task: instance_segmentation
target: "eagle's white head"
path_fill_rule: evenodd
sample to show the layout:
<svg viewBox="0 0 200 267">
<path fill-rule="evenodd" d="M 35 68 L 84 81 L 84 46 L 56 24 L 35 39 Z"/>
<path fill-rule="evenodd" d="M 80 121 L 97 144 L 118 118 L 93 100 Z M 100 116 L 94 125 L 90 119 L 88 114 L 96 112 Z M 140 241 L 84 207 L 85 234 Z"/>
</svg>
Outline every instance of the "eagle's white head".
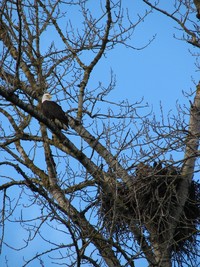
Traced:
<svg viewBox="0 0 200 267">
<path fill-rule="evenodd" d="M 45 93 L 42 98 L 42 103 L 45 101 L 50 101 L 52 97 L 49 93 Z"/>
</svg>

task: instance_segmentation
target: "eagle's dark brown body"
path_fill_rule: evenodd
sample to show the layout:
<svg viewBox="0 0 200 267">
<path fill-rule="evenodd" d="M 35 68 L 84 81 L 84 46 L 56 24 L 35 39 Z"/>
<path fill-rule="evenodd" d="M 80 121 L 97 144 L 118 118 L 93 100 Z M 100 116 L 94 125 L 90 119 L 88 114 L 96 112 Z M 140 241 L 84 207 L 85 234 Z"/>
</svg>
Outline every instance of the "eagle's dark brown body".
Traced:
<svg viewBox="0 0 200 267">
<path fill-rule="evenodd" d="M 60 106 L 55 102 L 50 100 L 51 99 L 51 95 L 49 94 L 44 94 L 42 100 L 42 111 L 45 116 L 50 119 L 55 121 L 56 119 L 63 123 L 68 127 L 68 118 L 67 116 Z"/>
</svg>

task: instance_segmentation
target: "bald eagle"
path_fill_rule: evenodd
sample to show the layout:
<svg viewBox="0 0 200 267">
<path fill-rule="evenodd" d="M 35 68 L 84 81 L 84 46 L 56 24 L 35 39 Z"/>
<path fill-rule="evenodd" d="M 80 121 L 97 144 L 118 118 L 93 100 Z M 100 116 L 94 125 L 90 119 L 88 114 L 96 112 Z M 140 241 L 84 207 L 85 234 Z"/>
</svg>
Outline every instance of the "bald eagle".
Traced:
<svg viewBox="0 0 200 267">
<path fill-rule="evenodd" d="M 42 98 L 42 111 L 45 116 L 49 119 L 53 120 L 54 121 L 58 120 L 62 123 L 66 125 L 68 128 L 68 118 L 64 111 L 62 110 L 61 106 L 59 106 L 56 102 L 52 101 L 51 100 L 52 96 L 48 93 L 45 93 Z M 61 127 L 64 128 L 66 127 Z"/>
</svg>

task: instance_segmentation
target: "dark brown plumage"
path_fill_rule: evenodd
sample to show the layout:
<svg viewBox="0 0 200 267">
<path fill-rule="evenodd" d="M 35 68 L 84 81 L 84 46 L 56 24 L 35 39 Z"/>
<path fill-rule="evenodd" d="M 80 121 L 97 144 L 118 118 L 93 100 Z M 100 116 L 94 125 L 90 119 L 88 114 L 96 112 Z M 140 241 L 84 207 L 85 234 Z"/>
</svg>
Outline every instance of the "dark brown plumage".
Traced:
<svg viewBox="0 0 200 267">
<path fill-rule="evenodd" d="M 51 100 L 51 95 L 47 93 L 43 95 L 42 100 L 42 111 L 45 116 L 50 119 L 55 121 L 56 119 L 63 123 L 68 127 L 68 118 L 64 111 L 62 110 L 61 106 L 59 106 L 56 102 L 52 101 Z"/>
<path fill-rule="evenodd" d="M 200 19 L 200 0 L 194 0 L 194 3 L 196 7 L 197 11 L 196 17 L 199 19 Z"/>
</svg>

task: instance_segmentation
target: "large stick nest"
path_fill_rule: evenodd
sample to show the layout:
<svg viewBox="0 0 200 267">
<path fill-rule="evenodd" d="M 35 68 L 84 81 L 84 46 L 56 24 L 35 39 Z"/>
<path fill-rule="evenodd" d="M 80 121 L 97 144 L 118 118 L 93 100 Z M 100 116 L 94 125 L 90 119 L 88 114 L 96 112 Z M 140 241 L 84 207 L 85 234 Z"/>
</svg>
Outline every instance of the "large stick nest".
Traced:
<svg viewBox="0 0 200 267">
<path fill-rule="evenodd" d="M 166 240 L 167 231 L 169 230 L 169 223 L 172 215 L 179 205 L 177 195 L 177 191 L 181 181 L 181 175 L 179 169 L 175 167 L 169 166 L 162 167 L 161 163 L 153 165 L 153 167 L 140 163 L 137 168 L 132 181 L 132 189 L 128 188 L 125 184 L 118 182 L 114 185 L 111 185 L 104 190 L 103 187 L 100 193 L 100 214 L 103 219 L 106 231 L 111 234 L 118 235 L 130 232 L 131 224 L 136 223 L 148 231 L 150 235 L 149 237 L 150 239 L 155 237 L 156 236 L 160 243 Z M 177 253 L 181 252 L 186 253 L 189 245 L 195 245 L 195 241 L 197 236 L 197 231 L 200 221 L 200 184 L 194 181 L 193 181 L 189 189 L 188 197 L 176 228 L 174 232 L 173 241 L 171 247 L 172 252 Z M 154 233 L 154 237 L 151 236 L 152 233 Z"/>
</svg>

